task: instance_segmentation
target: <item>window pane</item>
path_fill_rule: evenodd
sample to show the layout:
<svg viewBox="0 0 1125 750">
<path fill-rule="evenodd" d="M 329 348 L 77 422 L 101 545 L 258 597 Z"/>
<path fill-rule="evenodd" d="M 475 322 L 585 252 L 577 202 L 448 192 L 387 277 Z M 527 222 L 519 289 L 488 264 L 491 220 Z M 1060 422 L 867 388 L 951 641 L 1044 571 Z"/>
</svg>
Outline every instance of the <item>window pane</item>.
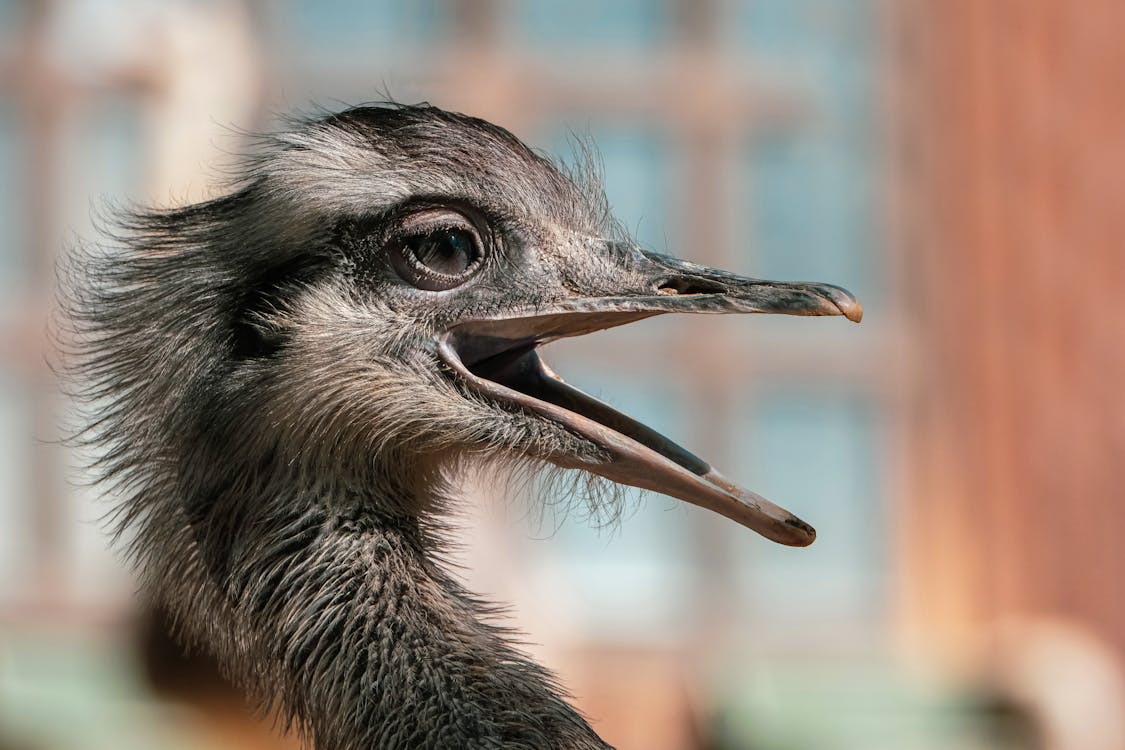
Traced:
<svg viewBox="0 0 1125 750">
<path fill-rule="evenodd" d="M 0 52 L 11 48 L 19 38 L 24 22 L 24 7 L 26 3 L 19 0 L 0 0 Z"/>
<path fill-rule="evenodd" d="M 522 39 L 539 49 L 543 44 L 553 51 L 573 51 L 574 47 L 599 47 L 610 53 L 635 50 L 658 45 L 670 35 L 671 9 L 667 0 L 624 0 L 616 2 L 605 2 L 601 0 L 544 0 L 537 2 L 515 3 L 515 29 Z"/>
<path fill-rule="evenodd" d="M 63 145 L 61 189 L 65 191 L 63 200 L 66 211 L 66 226 L 85 238 L 94 238 L 94 218 L 108 206 L 128 206 L 142 197 L 143 165 L 145 143 L 140 106 L 132 100 L 122 97 L 103 99 L 82 118 L 68 123 Z M 157 203 L 169 203 L 175 196 L 156 196 Z"/>
<path fill-rule="evenodd" d="M 868 0 L 835 1 L 821 0 L 760 0 L 736 4 L 730 30 L 740 47 L 752 53 L 759 68 L 777 75 L 799 99 L 804 116 L 798 122 L 764 123 L 752 133 L 746 144 L 744 213 L 753 226 L 736 227 L 740 237 L 751 235 L 744 271 L 775 278 L 827 280 L 848 287 L 870 305 L 882 294 L 876 184 L 879 173 L 874 51 L 878 41 Z"/>
<path fill-rule="evenodd" d="M 530 552 L 536 557 L 538 572 L 558 588 L 560 614 L 581 624 L 583 629 L 607 637 L 642 634 L 661 637 L 682 629 L 689 614 L 682 605 L 691 582 L 690 545 L 684 511 L 678 501 L 653 493 L 643 495 L 629 488 L 625 513 L 619 525 L 603 515 L 588 521 L 585 507 L 578 506 L 565 515 L 566 505 L 547 511 L 539 524 L 532 515 Z M 669 436 L 684 436 L 689 428 L 686 396 L 682 391 L 652 377 L 630 378 L 627 387 L 611 387 L 624 380 L 613 372 L 567 358 L 563 371 L 568 382 L 612 403 L 614 407 Z"/>
<path fill-rule="evenodd" d="M 732 18 L 724 27 L 731 39 L 757 55 L 827 59 L 834 57 L 868 57 L 871 52 L 871 36 L 876 21 L 872 0 L 735 0 L 730 6 Z"/>
<path fill-rule="evenodd" d="M 768 543 L 747 544 L 744 538 L 733 545 L 734 554 L 744 560 L 736 566 L 750 608 L 749 617 L 776 632 L 791 628 L 816 630 L 823 636 L 826 621 L 837 627 L 876 625 L 885 596 L 884 548 L 884 521 L 876 459 L 877 415 L 869 402 L 852 394 L 778 386 L 759 389 L 756 402 L 740 404 L 731 441 L 740 457 L 729 472 L 732 478 L 796 513 L 819 530 L 816 542 L 808 548 L 794 549 Z"/>
<path fill-rule="evenodd" d="M 449 23 L 447 5 L 436 0 L 420 0 L 406 3 L 393 0 L 349 0 L 327 3 L 310 0 L 287 0 L 288 31 L 293 46 L 311 67 L 393 57 L 396 51 L 423 42 L 437 40 L 445 34 Z"/>
<path fill-rule="evenodd" d="M 620 122 L 601 121 L 585 124 L 581 117 L 572 115 L 559 118 L 573 126 L 579 139 L 589 140 L 602 160 L 606 193 L 615 216 L 626 231 L 646 247 L 663 252 L 675 246 L 671 212 L 670 186 L 675 184 L 670 142 L 661 132 L 634 121 Z M 574 139 L 565 131 L 555 131 L 543 139 L 547 152 L 560 158 L 570 167 L 576 164 Z"/>
<path fill-rule="evenodd" d="M 753 230 L 753 274 L 772 278 L 798 280 L 828 280 L 869 297 L 874 283 L 876 239 L 873 224 L 875 205 L 870 168 L 847 155 L 841 146 L 795 132 L 757 140 L 754 144 L 746 172 L 751 183 Z"/>
</svg>

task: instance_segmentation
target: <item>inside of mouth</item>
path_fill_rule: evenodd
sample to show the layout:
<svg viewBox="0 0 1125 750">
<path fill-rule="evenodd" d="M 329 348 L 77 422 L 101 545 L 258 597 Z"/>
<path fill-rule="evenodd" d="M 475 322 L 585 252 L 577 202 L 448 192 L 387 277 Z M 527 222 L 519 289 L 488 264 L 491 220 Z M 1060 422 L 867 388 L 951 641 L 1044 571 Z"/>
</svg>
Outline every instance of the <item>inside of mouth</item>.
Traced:
<svg viewBox="0 0 1125 750">
<path fill-rule="evenodd" d="M 535 343 L 524 343 L 464 366 L 477 377 L 496 383 L 530 398 L 552 404 L 579 418 L 595 422 L 637 442 L 696 475 L 703 476 L 712 470 L 709 464 L 654 430 L 566 383 L 549 371 L 542 360 Z"/>
</svg>

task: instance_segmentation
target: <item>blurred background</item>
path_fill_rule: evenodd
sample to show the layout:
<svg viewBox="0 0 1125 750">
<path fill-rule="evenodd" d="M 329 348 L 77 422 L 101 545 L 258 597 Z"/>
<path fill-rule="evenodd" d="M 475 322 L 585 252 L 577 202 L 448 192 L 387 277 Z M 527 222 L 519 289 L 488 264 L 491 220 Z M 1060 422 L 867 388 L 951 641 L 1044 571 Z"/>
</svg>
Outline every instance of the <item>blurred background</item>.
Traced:
<svg viewBox="0 0 1125 750">
<path fill-rule="evenodd" d="M 67 408 L 50 370 L 47 337 L 55 262 L 66 243 L 93 235 L 91 217 L 108 202 L 178 204 L 213 195 L 246 132 L 272 128 L 275 114 L 384 98 L 430 102 L 499 122 L 542 150 L 570 159 L 569 133 L 592 136 L 604 159 L 608 195 L 620 219 L 648 246 L 753 276 L 834 282 L 855 291 L 867 310 L 863 324 L 793 318 L 659 319 L 552 347 L 551 360 L 569 379 L 692 448 L 734 479 L 789 507 L 818 527 L 818 542 L 804 551 L 775 547 L 733 523 L 658 495 L 634 501 L 621 525 L 554 511 L 529 498 L 506 503 L 484 486 L 465 525 L 467 578 L 473 588 L 514 605 L 513 618 L 607 739 L 622 748 L 816 750 L 1125 749 L 1125 544 L 1125 205 L 1125 7 L 1116 0 L 619 0 L 348 0 L 0 0 L 0 749 L 295 747 L 256 720 L 203 657 L 183 658 L 144 606 L 99 520 L 108 507 L 54 441 Z"/>
</svg>

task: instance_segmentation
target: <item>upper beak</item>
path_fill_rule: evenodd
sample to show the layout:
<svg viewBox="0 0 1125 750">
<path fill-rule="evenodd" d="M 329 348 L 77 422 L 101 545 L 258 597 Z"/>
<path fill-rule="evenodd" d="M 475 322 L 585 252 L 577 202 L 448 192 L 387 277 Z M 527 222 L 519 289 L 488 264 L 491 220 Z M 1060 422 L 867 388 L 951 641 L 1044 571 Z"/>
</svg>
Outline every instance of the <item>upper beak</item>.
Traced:
<svg viewBox="0 0 1125 750">
<path fill-rule="evenodd" d="M 701 459 L 649 428 L 564 382 L 538 357 L 537 346 L 559 338 L 580 335 L 667 313 L 771 313 L 824 316 L 840 315 L 859 323 L 863 309 L 855 297 L 842 288 L 826 284 L 778 282 L 754 279 L 646 253 L 632 257 L 613 281 L 611 294 L 573 295 L 545 309 L 462 321 L 438 337 L 438 354 L 470 387 L 493 399 L 512 402 L 557 423 L 600 446 L 609 460 L 594 463 L 571 457 L 557 457 L 557 462 L 569 468 L 581 468 L 623 484 L 661 492 L 712 510 L 754 530 L 773 541 L 792 546 L 806 546 L 816 538 L 813 528 L 792 514 L 747 489 L 736 486 Z"/>
</svg>

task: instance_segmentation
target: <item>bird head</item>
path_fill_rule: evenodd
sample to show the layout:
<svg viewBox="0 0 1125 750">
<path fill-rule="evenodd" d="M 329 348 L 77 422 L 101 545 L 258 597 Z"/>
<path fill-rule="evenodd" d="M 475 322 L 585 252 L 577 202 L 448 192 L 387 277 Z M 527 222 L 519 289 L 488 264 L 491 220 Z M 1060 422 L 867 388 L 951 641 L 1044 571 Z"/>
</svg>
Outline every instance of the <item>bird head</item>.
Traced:
<svg viewBox="0 0 1125 750">
<path fill-rule="evenodd" d="M 835 285 L 756 280 L 657 254 L 629 239 L 614 223 L 597 181 L 567 173 L 494 124 L 427 106 L 374 106 L 299 123 L 265 141 L 235 193 L 207 204 L 134 216 L 124 235 L 134 250 L 125 263 L 104 264 L 97 326 L 102 337 L 129 328 L 128 351 L 104 347 L 99 372 L 120 378 L 125 366 L 144 372 L 114 386 L 122 424 L 129 403 L 146 402 L 144 434 L 165 444 L 164 453 L 194 455 L 195 467 L 180 471 L 179 483 L 191 483 L 217 463 L 239 463 L 242 483 L 282 470 L 295 481 L 341 483 L 357 493 L 375 482 L 395 509 L 418 514 L 424 491 L 466 457 L 543 463 L 658 492 L 713 510 L 785 545 L 806 545 L 816 536 L 811 527 L 771 502 L 728 481 L 703 460 L 657 432 L 568 384 L 543 361 L 541 345 L 667 313 L 766 313 L 843 316 L 858 323 L 863 311 L 852 295 Z"/>
</svg>

